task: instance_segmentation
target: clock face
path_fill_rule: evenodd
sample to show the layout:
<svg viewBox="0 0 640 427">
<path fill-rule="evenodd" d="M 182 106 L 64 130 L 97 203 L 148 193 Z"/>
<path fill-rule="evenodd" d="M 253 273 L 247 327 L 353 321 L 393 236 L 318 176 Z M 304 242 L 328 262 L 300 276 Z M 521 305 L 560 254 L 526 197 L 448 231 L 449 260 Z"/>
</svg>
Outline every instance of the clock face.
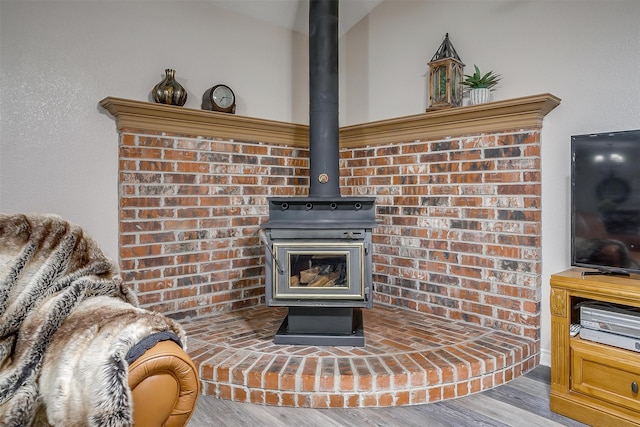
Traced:
<svg viewBox="0 0 640 427">
<path fill-rule="evenodd" d="M 233 93 L 229 87 L 222 85 L 218 85 L 213 91 L 212 95 L 212 99 L 216 105 L 222 108 L 229 108 L 235 101 Z"/>
</svg>

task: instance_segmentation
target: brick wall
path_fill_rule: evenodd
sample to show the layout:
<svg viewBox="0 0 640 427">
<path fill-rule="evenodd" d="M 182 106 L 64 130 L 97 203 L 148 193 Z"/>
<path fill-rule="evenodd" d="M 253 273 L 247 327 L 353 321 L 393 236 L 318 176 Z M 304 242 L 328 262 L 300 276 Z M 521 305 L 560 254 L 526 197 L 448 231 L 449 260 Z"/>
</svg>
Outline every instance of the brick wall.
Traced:
<svg viewBox="0 0 640 427">
<path fill-rule="evenodd" d="M 490 326 L 521 336 L 539 339 L 541 268 L 540 239 L 540 151 L 539 128 L 447 139 L 392 143 L 373 147 L 341 149 L 342 195 L 376 195 L 379 225 L 374 231 L 374 277 L 376 302 L 401 306 L 413 310 Z M 120 134 L 120 263 L 126 280 L 132 284 L 143 306 L 181 318 L 192 318 L 264 303 L 264 255 L 256 232 L 267 217 L 266 196 L 306 195 L 308 183 L 308 150 L 259 143 L 144 132 L 124 128 Z"/>
<path fill-rule="evenodd" d="M 267 220 L 266 196 L 290 196 L 306 194 L 309 179 L 303 177 L 308 167 L 307 150 L 257 144 L 175 136 L 142 134 L 124 131 L 120 135 L 119 161 L 120 201 L 120 264 L 126 281 L 133 284 L 141 305 L 170 315 L 175 318 L 196 317 L 258 304 L 264 301 L 264 255 L 257 234 L 260 224 Z"/>
<path fill-rule="evenodd" d="M 540 146 L 539 131 L 518 131 L 440 140 L 393 144 L 344 152 L 344 184 L 348 194 L 369 194 L 377 196 L 377 215 L 381 222 L 374 231 L 374 279 L 377 301 L 425 312 L 493 327 L 518 335 L 538 339 L 540 317 L 541 229 Z"/>
</svg>

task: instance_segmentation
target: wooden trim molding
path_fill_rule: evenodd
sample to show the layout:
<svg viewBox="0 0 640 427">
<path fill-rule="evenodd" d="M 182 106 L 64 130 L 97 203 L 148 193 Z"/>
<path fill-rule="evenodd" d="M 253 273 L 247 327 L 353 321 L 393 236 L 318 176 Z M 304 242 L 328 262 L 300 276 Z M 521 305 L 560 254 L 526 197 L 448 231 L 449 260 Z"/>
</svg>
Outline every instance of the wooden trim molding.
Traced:
<svg viewBox="0 0 640 427">
<path fill-rule="evenodd" d="M 340 128 L 340 147 L 353 148 L 397 142 L 404 142 L 497 132 L 507 130 L 541 128 L 544 116 L 560 104 L 560 99 L 550 94 L 541 94 L 478 105 L 431 111 L 415 115 L 348 126 Z M 308 147 L 308 126 L 216 112 L 110 97 L 101 100 L 99 104 L 115 118 L 118 131 L 125 129 L 175 133 L 214 138 L 267 143 L 303 147 Z"/>
<path fill-rule="evenodd" d="M 228 140 L 259 142 L 306 147 L 308 143 L 308 126 L 304 125 L 240 116 L 232 114 L 138 101 L 112 97 L 108 97 L 100 101 L 100 106 L 107 110 L 116 120 L 116 125 L 119 131 L 125 129 L 158 132 L 166 132 Z"/>
<path fill-rule="evenodd" d="M 560 99 L 550 94 L 537 95 L 494 102 L 478 105 L 431 111 L 415 115 L 343 127 L 340 130 L 341 146 L 349 148 L 383 144 L 394 142 L 407 142 L 419 140 L 438 139 L 517 129 L 541 128 L 543 117 L 560 104 Z"/>
</svg>

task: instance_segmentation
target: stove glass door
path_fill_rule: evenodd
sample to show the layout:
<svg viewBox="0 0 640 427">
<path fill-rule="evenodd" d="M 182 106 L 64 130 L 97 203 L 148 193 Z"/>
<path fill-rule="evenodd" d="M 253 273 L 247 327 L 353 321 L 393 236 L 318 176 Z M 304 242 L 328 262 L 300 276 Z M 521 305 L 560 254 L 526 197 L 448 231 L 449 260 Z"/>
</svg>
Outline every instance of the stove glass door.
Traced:
<svg viewBox="0 0 640 427">
<path fill-rule="evenodd" d="M 274 282 L 273 294 L 275 298 L 284 299 L 351 299 L 364 300 L 363 270 L 364 266 L 364 242 L 297 242 L 274 242 L 273 247 L 275 256 L 274 265 Z"/>
</svg>

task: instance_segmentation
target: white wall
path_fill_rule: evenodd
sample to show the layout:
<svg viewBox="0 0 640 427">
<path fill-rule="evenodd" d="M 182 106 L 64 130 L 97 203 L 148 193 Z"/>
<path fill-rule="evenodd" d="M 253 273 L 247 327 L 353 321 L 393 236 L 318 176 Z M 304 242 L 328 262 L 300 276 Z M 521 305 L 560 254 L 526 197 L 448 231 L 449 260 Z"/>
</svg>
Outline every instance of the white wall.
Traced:
<svg viewBox="0 0 640 427">
<path fill-rule="evenodd" d="M 0 133 L 0 212 L 46 212 L 58 214 L 85 227 L 111 257 L 117 257 L 117 133 L 114 119 L 98 106 L 100 99 L 110 96 L 147 101 L 152 87 L 162 79 L 166 68 L 175 68 L 178 81 L 189 90 L 186 107 L 199 109 L 203 92 L 217 83 L 224 82 L 233 88 L 238 99 L 237 114 L 292 122 L 308 122 L 308 68 L 306 36 L 246 18 L 202 1 L 1 1 L 0 6 Z"/>
<path fill-rule="evenodd" d="M 550 347 L 549 280 L 551 274 L 570 267 L 570 136 L 575 134 L 640 128 L 640 6 L 638 1 L 417 1 L 386 0 L 347 34 L 342 55 L 363 58 L 353 65 L 348 61 L 343 64 L 354 69 L 345 70 L 347 88 L 354 87 L 366 96 L 351 96 L 348 89 L 343 120 L 353 123 L 423 113 L 427 106 L 428 63 L 447 33 L 466 66 L 465 73 L 471 74 L 475 63 L 484 71 L 494 70 L 503 75 L 503 81 L 493 95 L 495 100 L 546 93 L 560 97 L 563 102 L 544 119 L 542 138 L 542 208 L 543 228 L 542 361 L 548 365 Z M 369 89 L 360 88 L 366 81 Z"/>
<path fill-rule="evenodd" d="M 54 212 L 83 225 L 113 258 L 117 253 L 117 133 L 113 119 L 98 108 L 98 102 L 108 95 L 144 101 L 169 66 L 176 69 L 178 79 L 190 92 L 186 107 L 199 108 L 202 92 L 221 81 L 233 86 L 239 101 L 237 114 L 300 123 L 308 123 L 307 50 L 306 37 L 246 18 L 203 2 L 179 1 L 136 2 L 132 1 L 0 1 L 0 212 Z M 542 346 L 548 362 L 549 336 L 548 280 L 551 273 L 569 268 L 569 138 L 571 134 L 640 128 L 640 3 L 636 1 L 420 1 L 386 0 L 341 39 L 341 124 L 351 124 L 420 113 L 427 107 L 426 83 L 428 63 L 447 32 L 469 71 L 474 64 L 502 73 L 504 78 L 493 99 L 503 99 L 549 92 L 563 99 L 561 104 L 545 118 L 543 132 L 543 317 Z"/>
</svg>

